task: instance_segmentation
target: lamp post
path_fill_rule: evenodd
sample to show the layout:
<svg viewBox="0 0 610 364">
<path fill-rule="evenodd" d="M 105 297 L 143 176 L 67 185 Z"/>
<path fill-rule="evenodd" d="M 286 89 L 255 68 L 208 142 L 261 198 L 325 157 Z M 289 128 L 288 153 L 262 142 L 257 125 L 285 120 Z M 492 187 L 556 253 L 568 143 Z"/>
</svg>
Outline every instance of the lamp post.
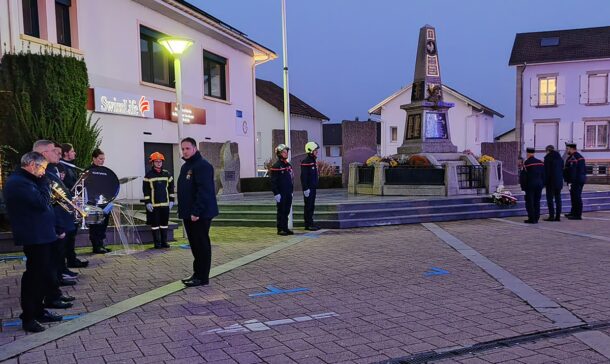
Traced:
<svg viewBox="0 0 610 364">
<path fill-rule="evenodd" d="M 286 7 L 285 0 L 281 0 L 282 20 L 282 32 L 283 54 L 283 65 L 284 111 L 285 144 L 291 149 L 290 120 L 289 82 L 288 71 L 288 60 L 286 20 Z M 292 208 L 291 206 L 288 219 L 288 225 L 289 229 L 293 229 L 293 217 Z M 288 160 L 290 160 L 291 155 L 291 151 L 289 148 L 288 155 Z"/>
<path fill-rule="evenodd" d="M 181 67 L 180 58 L 185 51 L 193 44 L 193 41 L 185 38 L 175 37 L 166 37 L 158 39 L 158 43 L 165 47 L 174 58 L 175 85 L 176 95 L 177 120 L 178 130 L 178 142 L 180 143 L 183 137 L 182 130 L 183 132 L 183 110 L 182 95 L 181 72 Z"/>
</svg>

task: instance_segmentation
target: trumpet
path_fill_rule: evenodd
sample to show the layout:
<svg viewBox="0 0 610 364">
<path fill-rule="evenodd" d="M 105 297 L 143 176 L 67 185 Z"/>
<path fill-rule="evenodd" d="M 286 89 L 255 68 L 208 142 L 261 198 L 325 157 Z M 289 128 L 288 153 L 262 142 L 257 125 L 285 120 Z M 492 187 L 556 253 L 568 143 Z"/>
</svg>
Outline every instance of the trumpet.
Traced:
<svg viewBox="0 0 610 364">
<path fill-rule="evenodd" d="M 50 187 L 51 189 L 51 198 L 53 202 L 57 204 L 69 213 L 74 214 L 78 218 L 84 218 L 88 215 L 84 210 L 80 208 L 68 198 L 66 193 L 62 187 L 56 182 L 53 182 Z"/>
</svg>

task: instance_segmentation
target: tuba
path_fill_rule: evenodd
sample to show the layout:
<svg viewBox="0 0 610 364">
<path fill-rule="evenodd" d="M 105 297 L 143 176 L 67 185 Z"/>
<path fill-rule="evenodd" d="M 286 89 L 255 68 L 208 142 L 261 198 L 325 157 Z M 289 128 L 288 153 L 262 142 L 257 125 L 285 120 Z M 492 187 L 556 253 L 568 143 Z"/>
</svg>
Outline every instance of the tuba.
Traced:
<svg viewBox="0 0 610 364">
<path fill-rule="evenodd" d="M 61 207 L 66 211 L 70 213 L 75 215 L 75 218 L 84 218 L 88 215 L 84 210 L 71 201 L 67 196 L 66 192 L 57 182 L 53 182 L 50 186 L 51 192 L 51 197 L 52 201 Z"/>
</svg>

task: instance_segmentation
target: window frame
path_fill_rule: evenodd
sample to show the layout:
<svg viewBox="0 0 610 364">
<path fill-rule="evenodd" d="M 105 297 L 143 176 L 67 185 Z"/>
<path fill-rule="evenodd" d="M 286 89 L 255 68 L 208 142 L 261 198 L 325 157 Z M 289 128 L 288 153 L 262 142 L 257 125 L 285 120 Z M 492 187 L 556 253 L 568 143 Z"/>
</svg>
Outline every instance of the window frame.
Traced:
<svg viewBox="0 0 610 364">
<path fill-rule="evenodd" d="M 584 123 L 584 134 L 583 138 L 584 150 L 608 150 L 610 143 L 610 120 L 598 119 L 600 120 L 586 120 Z M 605 145 L 601 146 L 597 145 L 599 138 L 599 126 L 603 126 L 606 125 L 606 141 Z M 595 134 L 595 146 L 589 146 L 587 136 L 588 135 L 587 130 L 591 126 L 595 126 L 596 131 Z"/>
<path fill-rule="evenodd" d="M 227 82 L 228 59 L 224 57 L 211 52 L 204 49 L 202 54 L 203 70 L 203 96 L 206 97 L 219 100 L 228 101 Z M 220 82 L 220 95 L 212 95 L 212 84 L 211 80 L 206 82 L 206 75 L 210 74 L 212 65 L 221 65 Z"/>
<path fill-rule="evenodd" d="M 560 120 L 534 120 L 534 145 L 533 145 L 537 152 L 544 152 L 546 148 L 546 145 L 538 146 L 537 135 L 538 135 L 537 130 L 537 125 L 552 125 L 555 127 L 555 131 L 556 137 L 552 145 L 558 147 L 559 139 L 559 126 Z"/>
<path fill-rule="evenodd" d="M 594 73 L 587 73 L 587 83 L 588 87 L 587 94 L 587 105 L 601 105 L 608 104 L 609 100 L 608 99 L 608 88 L 610 87 L 609 82 L 610 77 L 608 72 L 598 72 Z M 592 102 L 591 99 L 592 98 L 591 93 L 591 77 L 605 77 L 606 80 L 605 85 L 605 89 L 603 93 L 604 101 L 598 102 Z"/>
<path fill-rule="evenodd" d="M 398 127 L 396 126 L 390 126 L 390 142 L 393 143 L 397 143 L 398 141 Z M 396 135 L 396 138 L 394 138 L 394 137 L 394 130 Z"/>
<path fill-rule="evenodd" d="M 547 75 L 545 76 L 538 76 L 538 106 L 545 107 L 552 107 L 558 105 L 557 101 L 558 77 L 557 75 Z M 555 88 L 554 93 L 548 93 L 548 80 L 554 80 Z M 542 103 L 543 98 L 542 85 L 542 81 L 546 81 L 547 85 L 546 87 L 547 91 L 543 94 L 546 95 L 546 103 Z M 550 95 L 554 95 L 554 102 L 549 104 L 548 100 Z"/>
<path fill-rule="evenodd" d="M 175 89 L 175 81 L 174 58 L 164 47 L 158 44 L 164 54 L 167 58 L 168 68 L 167 66 L 168 78 L 168 83 L 157 82 L 155 78 L 155 68 L 153 47 L 157 40 L 163 37 L 167 37 L 167 35 L 142 24 L 139 24 L 139 30 L 140 32 L 139 37 L 140 69 L 140 78 L 142 83 L 147 84 L 160 86 L 169 88 L 170 89 Z M 147 42 L 148 61 L 150 65 L 148 79 L 145 79 L 144 74 L 142 47 L 142 42 L 143 40 Z"/>
</svg>

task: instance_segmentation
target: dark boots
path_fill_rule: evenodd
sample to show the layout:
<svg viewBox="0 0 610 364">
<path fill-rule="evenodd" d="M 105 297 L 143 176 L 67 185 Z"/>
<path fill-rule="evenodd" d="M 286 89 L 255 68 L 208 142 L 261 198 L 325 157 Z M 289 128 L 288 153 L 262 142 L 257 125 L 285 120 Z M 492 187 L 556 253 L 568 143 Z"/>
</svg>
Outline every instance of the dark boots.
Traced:
<svg viewBox="0 0 610 364">
<path fill-rule="evenodd" d="M 169 244 L 167 242 L 167 229 L 161 228 L 160 231 L 160 242 L 161 248 L 170 248 Z"/>
<path fill-rule="evenodd" d="M 159 249 L 162 247 L 161 242 L 161 234 L 160 229 L 153 229 L 151 230 L 155 249 Z"/>
</svg>

